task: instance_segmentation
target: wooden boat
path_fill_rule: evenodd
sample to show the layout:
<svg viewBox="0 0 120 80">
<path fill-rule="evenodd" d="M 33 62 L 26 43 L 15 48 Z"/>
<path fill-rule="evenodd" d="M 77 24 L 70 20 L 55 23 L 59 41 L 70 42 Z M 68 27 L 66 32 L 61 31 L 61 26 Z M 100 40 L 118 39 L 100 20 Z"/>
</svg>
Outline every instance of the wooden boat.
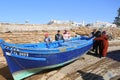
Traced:
<svg viewBox="0 0 120 80">
<path fill-rule="evenodd" d="M 1 47 L 3 51 L 5 57 L 8 64 L 8 66 L 11 72 L 13 77 L 15 80 L 19 80 L 34 74 L 39 72 L 43 70 L 57 67 L 62 66 L 73 61 L 77 59 L 82 55 L 88 51 L 92 46 L 93 42 L 93 39 L 89 38 L 82 36 L 84 37 L 76 37 L 71 39 L 67 41 L 62 41 L 64 40 L 58 41 L 53 42 L 49 43 L 40 42 L 42 43 L 37 43 L 31 44 L 33 43 L 27 44 L 18 44 L 8 43 L 1 39 L 0 42 Z"/>
</svg>

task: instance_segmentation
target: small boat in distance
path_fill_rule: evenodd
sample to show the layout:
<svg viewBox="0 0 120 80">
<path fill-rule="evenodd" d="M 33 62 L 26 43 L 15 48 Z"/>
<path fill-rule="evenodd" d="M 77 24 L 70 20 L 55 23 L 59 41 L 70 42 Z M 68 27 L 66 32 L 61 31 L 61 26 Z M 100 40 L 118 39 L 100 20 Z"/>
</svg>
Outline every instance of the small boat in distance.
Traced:
<svg viewBox="0 0 120 80">
<path fill-rule="evenodd" d="M 33 43 L 19 44 L 8 43 L 1 39 L 0 40 L 0 45 L 2 49 L 7 62 L 9 68 L 12 75 L 15 80 L 19 80 L 27 77 L 34 74 L 46 69 L 49 69 L 57 67 L 62 66 L 73 61 L 77 59 L 82 55 L 85 53 L 87 53 L 92 46 L 93 44 L 93 40 L 94 39 L 83 36 L 81 37 L 77 37 L 69 39 L 71 40 L 66 41 L 60 40 L 62 41 L 56 41 L 48 43 L 43 42 L 37 43 L 31 44 Z"/>
</svg>

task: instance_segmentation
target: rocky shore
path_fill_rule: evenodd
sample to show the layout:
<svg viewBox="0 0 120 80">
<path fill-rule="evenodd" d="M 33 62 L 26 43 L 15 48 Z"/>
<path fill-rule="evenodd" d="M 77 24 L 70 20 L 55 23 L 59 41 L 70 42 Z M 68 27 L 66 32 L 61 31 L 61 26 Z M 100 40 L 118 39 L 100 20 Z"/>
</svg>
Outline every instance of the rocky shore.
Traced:
<svg viewBox="0 0 120 80">
<path fill-rule="evenodd" d="M 31 31 L 19 31 L 15 32 L 17 31 L 13 32 L 9 31 L 10 32 L 3 32 L 5 33 L 1 32 L 0 34 L 0 38 L 1 38 L 8 42 L 15 43 L 33 43 L 42 42 L 44 38 L 45 33 L 48 33 L 51 39 L 54 40 L 54 37 L 57 32 L 57 30 L 49 30 L 45 29 L 47 30 L 33 31 L 35 30 Z M 84 35 L 89 36 L 93 29 L 95 29 L 95 26 L 94 28 L 86 27 L 78 27 L 76 28 L 72 28 L 68 30 L 72 37 L 76 36 L 77 35 Z M 109 27 L 111 28 L 101 28 L 103 29 L 99 28 L 96 28 L 96 29 L 104 31 L 105 30 L 109 36 L 109 39 L 112 40 L 120 40 L 120 28 L 113 28 Z M 61 30 L 61 33 L 65 32 L 63 31 L 65 30 Z"/>
</svg>

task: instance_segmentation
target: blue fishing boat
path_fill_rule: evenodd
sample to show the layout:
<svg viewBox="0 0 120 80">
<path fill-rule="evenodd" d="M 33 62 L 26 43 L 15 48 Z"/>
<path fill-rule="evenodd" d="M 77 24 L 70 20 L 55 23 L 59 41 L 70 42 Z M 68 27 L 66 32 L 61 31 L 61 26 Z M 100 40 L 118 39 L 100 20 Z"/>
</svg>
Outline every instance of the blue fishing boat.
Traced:
<svg viewBox="0 0 120 80">
<path fill-rule="evenodd" d="M 16 44 L 5 42 L 4 40 L 0 39 L 0 44 L 2 49 L 7 62 L 9 68 L 12 75 L 15 80 L 19 80 L 34 74 L 46 69 L 49 69 L 57 67 L 62 66 L 73 61 L 77 59 L 82 55 L 87 52 L 91 48 L 93 43 L 93 39 L 92 38 L 88 38 L 83 36 L 84 37 L 79 37 L 71 38 L 71 39 L 67 41 L 59 40 L 61 41 L 56 41 L 48 43 L 43 42 L 37 43 L 31 44 L 33 43 L 27 44 L 29 43 L 23 44 Z"/>
</svg>

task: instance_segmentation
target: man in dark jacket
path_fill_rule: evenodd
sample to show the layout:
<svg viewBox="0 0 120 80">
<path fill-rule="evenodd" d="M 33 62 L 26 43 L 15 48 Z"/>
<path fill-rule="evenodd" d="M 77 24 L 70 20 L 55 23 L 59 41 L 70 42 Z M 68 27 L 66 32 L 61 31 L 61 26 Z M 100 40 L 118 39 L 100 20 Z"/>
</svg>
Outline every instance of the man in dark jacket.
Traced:
<svg viewBox="0 0 120 80">
<path fill-rule="evenodd" d="M 60 34 L 60 30 L 58 30 L 56 36 L 55 34 L 55 39 L 56 41 L 60 40 L 64 40 L 63 36 L 64 35 Z"/>
<path fill-rule="evenodd" d="M 94 51 L 96 55 L 101 54 L 101 45 L 100 47 L 101 41 L 99 40 L 96 41 L 95 39 L 93 43 L 93 47 L 92 51 Z M 101 37 L 101 31 L 98 30 L 97 32 L 96 30 L 92 32 L 92 37 L 95 38 Z"/>
<path fill-rule="evenodd" d="M 95 40 L 94 45 L 95 52 L 98 56 L 98 54 L 101 55 L 101 45 L 100 47 L 101 43 L 101 40 Z M 101 37 L 101 31 L 97 31 L 95 35 L 95 38 L 97 38 Z"/>
</svg>

